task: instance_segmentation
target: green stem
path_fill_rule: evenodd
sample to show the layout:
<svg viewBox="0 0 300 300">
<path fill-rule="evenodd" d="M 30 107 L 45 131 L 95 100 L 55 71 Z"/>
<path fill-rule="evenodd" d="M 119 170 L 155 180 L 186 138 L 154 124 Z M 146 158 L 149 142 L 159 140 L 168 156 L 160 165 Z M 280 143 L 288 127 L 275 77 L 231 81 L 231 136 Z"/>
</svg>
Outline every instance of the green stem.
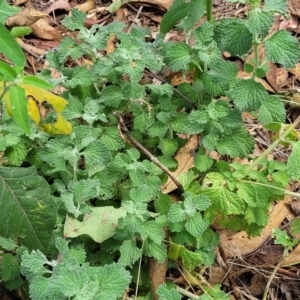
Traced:
<svg viewBox="0 0 300 300">
<path fill-rule="evenodd" d="M 269 154 L 279 145 L 282 140 L 283 140 L 293 131 L 300 121 L 300 116 L 298 116 L 296 120 L 289 126 L 287 130 L 280 135 L 277 140 L 272 143 L 263 153 L 260 157 L 259 157 L 245 170 L 244 174 L 245 176 L 255 167 L 261 163 L 267 156 Z"/>
<path fill-rule="evenodd" d="M 212 11 L 213 9 L 213 5 L 212 0 L 207 0 L 206 7 L 207 21 L 212 22 L 213 20 L 213 15 Z"/>
<path fill-rule="evenodd" d="M 285 195 L 291 196 L 296 198 L 300 198 L 300 193 L 297 193 L 286 190 L 275 186 L 263 183 L 253 181 L 243 180 L 239 180 L 237 181 L 244 182 L 251 183 L 251 184 L 263 186 L 278 190 L 282 191 L 284 194 Z"/>
<path fill-rule="evenodd" d="M 3 87 L 3 91 L 1 95 L 0 96 L 0 102 L 1 102 L 6 92 L 8 92 L 8 91 L 13 84 L 11 84 L 7 86 L 6 87 L 6 82 L 4 82 Z"/>
</svg>

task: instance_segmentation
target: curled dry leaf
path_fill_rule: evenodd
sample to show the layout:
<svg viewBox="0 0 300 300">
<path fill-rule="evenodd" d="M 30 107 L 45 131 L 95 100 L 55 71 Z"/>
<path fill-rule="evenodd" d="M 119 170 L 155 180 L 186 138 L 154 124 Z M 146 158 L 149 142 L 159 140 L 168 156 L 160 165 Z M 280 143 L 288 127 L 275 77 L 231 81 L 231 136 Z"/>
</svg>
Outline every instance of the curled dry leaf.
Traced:
<svg viewBox="0 0 300 300">
<path fill-rule="evenodd" d="M 198 137 L 197 135 L 193 135 L 183 147 L 179 149 L 179 150 L 175 157 L 178 163 L 178 167 L 176 171 L 171 173 L 174 175 L 175 179 L 176 178 L 181 174 L 187 173 L 189 169 L 193 168 L 194 166 L 194 158 L 192 153 L 198 148 Z M 167 194 L 176 189 L 177 189 L 177 187 L 175 183 L 169 177 L 167 181 L 162 187 L 162 193 Z"/>
<path fill-rule="evenodd" d="M 32 45 L 24 43 L 22 39 L 20 38 L 16 38 L 17 43 L 24 49 L 29 51 L 30 52 L 34 53 L 40 56 L 46 55 L 44 54 L 48 51 L 47 50 L 38 48 Z"/>
<path fill-rule="evenodd" d="M 6 19 L 6 25 L 9 26 L 13 27 L 14 26 L 27 26 L 31 25 L 35 23 L 46 15 L 45 13 L 29 8 L 25 8 L 16 14 Z"/>
<path fill-rule="evenodd" d="M 32 29 L 33 34 L 40 38 L 48 40 L 55 40 L 60 41 L 62 38 L 62 36 L 60 32 L 58 31 L 53 27 L 48 24 L 45 20 L 41 19 L 39 21 L 29 27 L 33 28 Z"/>
<path fill-rule="evenodd" d="M 71 7 L 68 0 L 56 0 L 58 1 L 53 1 L 53 3 L 48 7 L 47 7 L 41 11 L 46 12 L 44 13 L 49 14 L 54 11 L 58 9 L 63 10 L 70 11 L 71 9 Z"/>
</svg>

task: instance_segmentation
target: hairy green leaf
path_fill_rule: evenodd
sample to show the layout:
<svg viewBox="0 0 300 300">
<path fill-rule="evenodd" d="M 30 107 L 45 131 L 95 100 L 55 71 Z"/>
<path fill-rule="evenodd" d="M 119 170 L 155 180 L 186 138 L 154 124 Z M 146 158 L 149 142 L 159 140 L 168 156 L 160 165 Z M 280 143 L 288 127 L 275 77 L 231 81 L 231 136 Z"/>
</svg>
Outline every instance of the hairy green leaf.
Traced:
<svg viewBox="0 0 300 300">
<path fill-rule="evenodd" d="M 170 47 L 167 50 L 164 57 L 165 61 L 168 66 L 172 71 L 176 71 L 187 70 L 191 61 L 192 50 L 191 50 L 190 46 L 185 43 L 177 43 L 175 44 L 174 44 Z"/>
<path fill-rule="evenodd" d="M 125 267 L 127 266 L 132 267 L 133 264 L 140 258 L 142 254 L 142 250 L 137 247 L 135 242 L 132 240 L 125 240 L 120 248 L 120 258 L 118 262 L 123 266 Z"/>
<path fill-rule="evenodd" d="M 274 63 L 279 63 L 285 68 L 293 68 L 299 60 L 300 52 L 298 40 L 285 30 L 278 30 L 268 39 L 266 40 L 265 45 L 266 55 L 269 60 Z"/>
<path fill-rule="evenodd" d="M 247 53 L 251 49 L 252 43 L 252 35 L 248 29 L 246 25 L 247 24 L 245 20 L 235 19 L 224 19 L 219 22 L 216 27 L 215 32 L 215 38 L 221 51 L 228 51 L 232 55 L 243 55 Z"/>
<path fill-rule="evenodd" d="M 72 9 L 71 12 L 71 16 L 66 16 L 61 22 L 66 28 L 73 31 L 77 29 L 81 29 L 84 28 L 84 22 L 86 17 L 85 13 L 77 9 Z"/>
<path fill-rule="evenodd" d="M 186 223 L 185 226 L 186 229 L 192 236 L 197 237 L 199 236 L 208 228 L 209 224 L 208 220 L 203 219 L 200 213 L 196 213 L 193 217 L 188 218 Z"/>
<path fill-rule="evenodd" d="M 158 287 L 155 293 L 161 297 L 158 299 L 165 300 L 180 300 L 182 299 L 180 294 L 176 289 L 172 288 L 173 289 L 168 289 L 166 285 L 164 284 Z"/>
<path fill-rule="evenodd" d="M 287 10 L 287 1 L 283 0 L 265 0 L 264 4 L 263 11 L 269 12 L 282 14 L 282 15 L 286 14 Z"/>
<path fill-rule="evenodd" d="M 262 85 L 263 84 L 258 83 L 251 79 L 247 80 L 239 80 L 237 84 L 233 90 L 230 93 L 232 99 L 238 108 L 242 111 L 248 111 L 257 110 L 261 105 L 266 98 L 268 98 L 268 94 L 267 92 Z"/>
<path fill-rule="evenodd" d="M 160 28 L 161 32 L 166 33 L 171 30 L 174 25 L 178 22 L 181 21 L 178 25 L 187 31 L 192 29 L 197 21 L 204 15 L 206 7 L 205 1 L 192 0 L 188 2 L 179 0 L 175 0 L 167 12 L 164 16 Z"/>
<path fill-rule="evenodd" d="M 247 27 L 252 34 L 255 34 L 260 35 L 261 40 L 262 39 L 266 37 L 273 23 L 273 14 L 268 12 L 263 11 L 259 8 L 253 9 L 255 10 L 250 11 L 249 16 L 247 23 Z"/>
<path fill-rule="evenodd" d="M 259 110 L 258 118 L 260 122 L 264 125 L 271 123 L 276 122 L 284 123 L 286 115 L 286 113 L 285 108 L 283 102 L 278 98 L 274 96 L 270 96 L 263 101 Z"/>
<path fill-rule="evenodd" d="M 226 186 L 226 180 L 222 175 L 218 173 L 213 172 L 207 174 L 203 182 L 204 186 L 203 185 L 202 193 L 208 196 L 211 200 L 212 205 L 207 210 L 214 210 L 222 214 L 222 215 L 239 214 L 243 213 L 245 205 L 238 195 L 230 191 Z M 211 185 L 211 187 L 205 187 Z"/>
</svg>

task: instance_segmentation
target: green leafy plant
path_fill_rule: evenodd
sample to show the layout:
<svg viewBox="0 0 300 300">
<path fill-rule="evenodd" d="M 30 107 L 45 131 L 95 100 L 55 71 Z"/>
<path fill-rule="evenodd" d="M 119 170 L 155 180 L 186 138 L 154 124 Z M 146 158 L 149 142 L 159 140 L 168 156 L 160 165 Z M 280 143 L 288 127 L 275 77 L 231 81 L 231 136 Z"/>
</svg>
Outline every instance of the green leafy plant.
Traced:
<svg viewBox="0 0 300 300">
<path fill-rule="evenodd" d="M 89 30 L 84 26 L 85 14 L 74 9 L 61 23 L 77 35 L 64 37 L 58 48 L 46 55 L 50 68 L 42 71 L 39 78 L 22 75 L 25 59 L 17 69 L 6 64 L 2 69 L 3 97 L 20 93 L 22 106 L 12 109 L 14 120 L 7 114 L 2 118 L 0 144 L 6 166 L 0 168 L 0 187 L 5 192 L 0 195 L 0 206 L 9 216 L 0 232 L 1 261 L 0 268 L 3 284 L 10 289 L 26 288 L 19 274 L 24 275 L 29 284 L 30 299 L 120 299 L 122 294 L 133 295 L 127 289 L 133 289 L 136 297 L 150 298 L 150 284 L 147 273 L 149 267 L 148 256 L 163 264 L 168 259 L 191 273 L 199 265 L 210 266 L 214 261 L 214 249 L 219 243 L 218 235 L 209 227 L 213 223 L 235 231 L 244 230 L 251 236 L 258 235 L 268 222 L 268 209 L 273 202 L 282 199 L 289 180 L 299 180 L 300 170 L 295 163 L 299 157 L 299 140 L 290 138 L 300 120 L 284 127 L 285 109 L 279 97 L 270 94 L 254 79 L 265 76 L 267 60 L 289 67 L 297 62 L 300 54 L 297 40 L 284 30 L 268 36 L 274 12 L 285 14 L 285 2 L 277 0 L 266 1 L 262 9 L 253 3 L 247 19 L 227 19 L 211 22 L 210 1 L 195 1 L 185 2 L 176 0 L 164 18 L 161 33 L 152 41 L 150 30 L 136 26 L 126 33 L 124 24 L 117 21 L 105 26 L 93 25 Z M 245 110 L 254 114 L 263 125 L 271 129 L 277 128 L 279 138 L 257 159 L 251 162 L 249 157 L 254 147 L 254 140 L 244 127 L 241 115 Z M 202 135 L 195 150 L 193 169 L 175 179 L 171 172 L 179 166 L 173 155 L 187 142 L 183 135 Z M 234 63 L 223 59 L 220 53 L 227 51 L 236 56 L 246 55 L 252 47 L 255 53 L 255 59 L 245 67 L 252 78 L 245 80 L 237 78 L 238 69 Z M 284 142 L 294 147 L 287 164 L 267 160 L 267 156 L 278 144 Z M 193 83 L 181 83 L 176 89 L 161 75 L 164 68 L 187 75 L 193 73 Z M 164 42 L 164 35 L 177 21 L 187 33 L 186 43 Z M 204 293 L 198 299 L 229 299 L 218 285 L 214 287 L 200 286 Z M 177 201 L 172 200 L 171 196 L 162 193 L 162 186 L 169 176 L 178 187 Z M 162 299 L 180 299 L 183 291 L 160 286 L 157 291 Z M 57 85 L 64 87 L 66 91 L 59 97 L 46 90 Z M 265 46 L 266 61 L 258 60 L 258 45 Z M 194 25 L 207 9 L 209 19 L 194 29 Z M 67 65 L 70 60 L 82 60 L 83 64 L 71 68 Z M 249 165 L 230 160 L 237 157 L 249 158 Z M 222 157 L 217 161 L 211 157 L 211 151 L 217 151 Z M 61 75 L 55 79 L 51 77 L 50 67 Z M 14 264 L 13 272 L 4 268 L 11 260 Z M 41 104 L 48 112 L 45 116 L 39 109 Z M 178 16 L 172 13 L 182 7 Z M 8 111 L 11 102 L 4 101 Z M 159 85 L 154 83 L 154 79 L 162 81 Z M 8 31 L 9 42 L 14 41 Z M 187 14 L 191 14 L 191 18 L 182 18 Z M 110 48 L 112 39 L 116 43 Z"/>
</svg>

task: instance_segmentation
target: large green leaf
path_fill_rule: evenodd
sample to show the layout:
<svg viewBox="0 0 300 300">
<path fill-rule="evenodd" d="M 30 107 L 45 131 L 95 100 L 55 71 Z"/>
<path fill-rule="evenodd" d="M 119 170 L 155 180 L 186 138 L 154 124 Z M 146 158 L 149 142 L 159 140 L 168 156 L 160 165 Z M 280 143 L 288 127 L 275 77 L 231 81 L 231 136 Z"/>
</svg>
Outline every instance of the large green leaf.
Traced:
<svg viewBox="0 0 300 300">
<path fill-rule="evenodd" d="M 11 106 L 13 114 L 15 121 L 20 128 L 27 134 L 29 135 L 31 132 L 30 128 L 29 121 L 27 106 L 27 101 L 24 89 L 18 86 L 15 85 L 10 88 L 8 92 Z"/>
<path fill-rule="evenodd" d="M 52 232 L 56 222 L 57 209 L 56 204 L 50 194 L 50 188 L 45 179 L 37 175 L 36 167 L 22 168 L 14 168 L 0 167 L 0 225 L 0 235 L 7 238 L 19 239 L 21 243 L 30 249 L 39 249 L 42 251 L 46 251 L 51 240 Z"/>
<path fill-rule="evenodd" d="M 5 26 L 0 23 L 0 33 L 1 31 L 0 38 L 0 52 L 1 52 L 15 64 L 19 66 L 24 67 L 26 62 L 24 53 L 23 53 L 22 49 L 15 40 L 14 38 L 6 28 Z"/>
<path fill-rule="evenodd" d="M 21 9 L 22 8 L 11 5 L 8 4 L 7 1 L 3 0 L 0 0 L 0 22 L 1 24 L 5 24 L 5 20 L 9 17 L 15 14 L 21 10 Z"/>
<path fill-rule="evenodd" d="M 204 0 L 199 1 L 199 0 L 184 1 L 180 0 L 175 0 L 171 6 L 166 14 L 165 14 L 161 23 L 160 31 L 163 33 L 170 31 L 175 24 L 180 21 L 180 27 L 187 31 L 192 29 L 197 21 L 204 15 L 206 6 L 206 1 Z"/>
</svg>

